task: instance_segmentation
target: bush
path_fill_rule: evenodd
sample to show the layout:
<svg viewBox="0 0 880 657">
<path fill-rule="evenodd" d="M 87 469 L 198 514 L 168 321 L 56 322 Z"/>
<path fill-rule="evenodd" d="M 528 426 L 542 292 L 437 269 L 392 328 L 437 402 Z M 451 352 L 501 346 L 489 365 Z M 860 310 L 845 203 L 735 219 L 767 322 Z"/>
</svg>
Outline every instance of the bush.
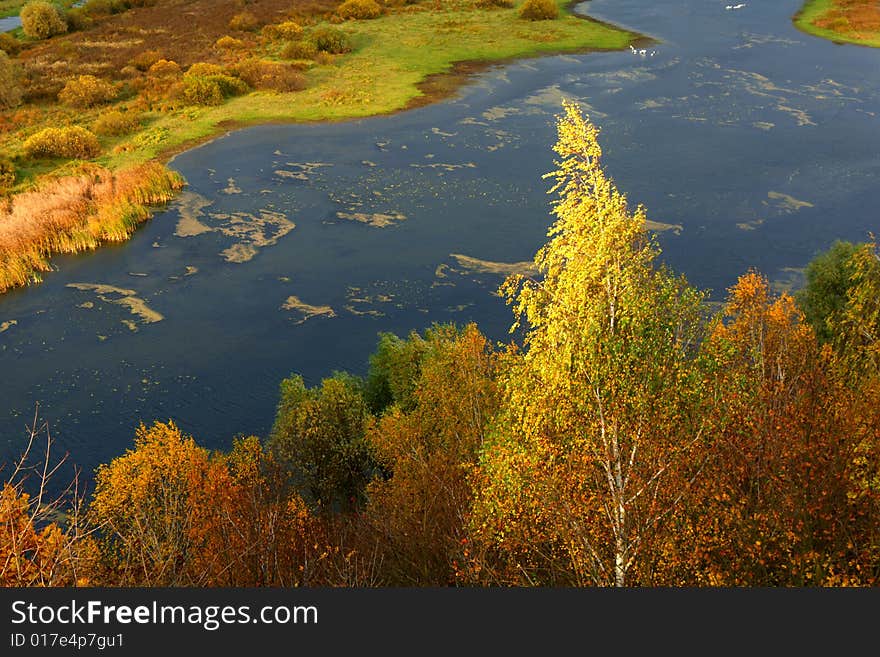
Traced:
<svg viewBox="0 0 880 657">
<path fill-rule="evenodd" d="M 290 60 L 310 60 L 314 59 L 318 52 L 317 46 L 311 41 L 303 40 L 305 41 L 293 41 L 286 44 L 279 54 L 282 58 Z"/>
<path fill-rule="evenodd" d="M 183 79 L 183 85 L 180 92 L 183 100 L 188 104 L 203 105 L 218 105 L 223 103 L 226 98 L 246 93 L 248 89 L 247 84 L 242 80 L 226 74 L 223 68 L 215 64 L 203 63 L 196 63 L 189 68 Z"/>
<path fill-rule="evenodd" d="M 241 40 L 227 35 L 220 38 L 214 44 L 215 48 L 223 50 L 237 50 L 246 48 L 246 44 Z"/>
<path fill-rule="evenodd" d="M 351 47 L 349 38 L 347 34 L 341 30 L 328 26 L 317 28 L 311 32 L 309 39 L 315 46 L 318 51 L 334 54 L 338 54 L 351 51 Z"/>
<path fill-rule="evenodd" d="M 66 32 L 68 27 L 61 10 L 55 5 L 43 0 L 32 0 L 23 7 L 20 13 L 20 17 L 24 34 L 29 37 L 39 39 L 45 39 L 57 34 Z"/>
<path fill-rule="evenodd" d="M 198 62 L 193 64 L 187 69 L 186 76 L 199 77 L 222 75 L 226 73 L 225 69 L 221 66 L 216 64 L 204 62 Z"/>
<path fill-rule="evenodd" d="M 519 17 L 523 19 L 535 21 L 538 20 L 547 20 L 556 19 L 559 15 L 558 6 L 554 0 L 525 0 L 519 11 Z"/>
<path fill-rule="evenodd" d="M 169 60 L 161 59 L 150 67 L 147 73 L 150 77 L 159 78 L 177 77 L 181 75 L 181 68 L 174 60 Z"/>
<path fill-rule="evenodd" d="M 128 134 L 136 130 L 141 127 L 140 118 L 138 113 L 129 111 L 125 112 L 117 110 L 109 110 L 101 115 L 93 124 L 93 128 L 94 132 L 100 135 L 111 136 L 119 136 Z"/>
<path fill-rule="evenodd" d="M 0 192 L 6 191 L 14 185 L 16 173 L 15 172 L 15 168 L 11 161 L 3 157 L 0 157 Z"/>
<path fill-rule="evenodd" d="M 17 106 L 21 101 L 22 95 L 14 64 L 5 52 L 0 51 L 0 111 Z"/>
<path fill-rule="evenodd" d="M 340 17 L 344 19 L 375 19 L 382 15 L 382 7 L 374 0 L 346 0 L 338 7 L 337 12 Z"/>
<path fill-rule="evenodd" d="M 284 92 L 297 91 L 305 88 L 305 77 L 293 67 L 275 62 L 264 61 L 257 59 L 248 59 L 236 65 L 234 72 L 238 77 L 254 89 L 269 90 Z"/>
<path fill-rule="evenodd" d="M 299 39 L 303 33 L 303 28 L 297 23 L 293 21 L 286 21 L 281 23 L 268 25 L 263 28 L 262 33 L 266 38 L 274 40 L 292 40 Z"/>
<path fill-rule="evenodd" d="M 68 81 L 58 95 L 59 102 L 77 108 L 87 108 L 112 101 L 118 94 L 117 88 L 111 83 L 91 75 L 81 75 L 76 78 Z"/>
<path fill-rule="evenodd" d="M 234 16 L 230 21 L 228 25 L 230 30 L 239 31 L 252 31 L 256 29 L 259 24 L 255 15 L 248 11 L 244 11 Z"/>
<path fill-rule="evenodd" d="M 11 56 L 17 55 L 22 49 L 22 44 L 8 33 L 2 32 L 4 33 L 0 33 L 0 51 L 1 51 Z"/>
<path fill-rule="evenodd" d="M 136 55 L 131 61 L 131 63 L 137 70 L 146 72 L 156 63 L 163 59 L 162 53 L 157 50 L 147 50 Z"/>
<path fill-rule="evenodd" d="M 69 31 L 81 31 L 87 29 L 93 25 L 94 21 L 91 16 L 87 13 L 83 7 L 72 7 L 67 11 L 66 18 Z"/>
<path fill-rule="evenodd" d="M 45 158 L 52 158 L 89 159 L 97 156 L 101 150 L 97 137 L 90 131 L 78 126 L 69 126 L 60 128 L 46 128 L 28 138 L 23 145 L 23 149 L 26 156 L 34 159 Z"/>
<path fill-rule="evenodd" d="M 514 0 L 477 0 L 476 5 L 478 8 L 485 9 L 494 9 L 503 8 L 507 9 L 512 8 L 515 6 Z"/>
<path fill-rule="evenodd" d="M 82 9 L 88 14 L 92 16 L 107 16 L 124 12 L 131 7 L 131 4 L 125 0 L 88 0 L 82 5 Z"/>
</svg>

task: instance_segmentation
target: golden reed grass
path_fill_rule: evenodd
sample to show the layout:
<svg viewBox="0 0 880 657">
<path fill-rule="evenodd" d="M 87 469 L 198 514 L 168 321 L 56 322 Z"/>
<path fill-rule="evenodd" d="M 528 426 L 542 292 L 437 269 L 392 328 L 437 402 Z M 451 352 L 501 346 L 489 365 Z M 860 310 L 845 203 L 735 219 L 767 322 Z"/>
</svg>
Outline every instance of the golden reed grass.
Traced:
<svg viewBox="0 0 880 657">
<path fill-rule="evenodd" d="M 41 280 L 40 273 L 51 269 L 49 256 L 60 253 L 75 253 L 93 249 L 105 242 L 120 242 L 129 238 L 139 224 L 151 216 L 150 207 L 169 201 L 186 183 L 181 176 L 156 162 L 152 162 L 116 172 L 94 165 L 77 175 L 55 179 L 34 190 L 21 193 L 0 204 L 0 292 Z"/>
</svg>

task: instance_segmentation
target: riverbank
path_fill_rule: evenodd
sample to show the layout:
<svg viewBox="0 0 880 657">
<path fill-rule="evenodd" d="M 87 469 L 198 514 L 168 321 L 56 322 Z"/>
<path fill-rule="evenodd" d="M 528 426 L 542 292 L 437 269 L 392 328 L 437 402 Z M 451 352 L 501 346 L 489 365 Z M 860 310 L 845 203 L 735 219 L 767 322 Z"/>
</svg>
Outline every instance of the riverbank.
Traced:
<svg viewBox="0 0 880 657">
<path fill-rule="evenodd" d="M 293 61 L 284 51 L 291 41 L 271 37 L 291 19 L 268 5 L 261 19 L 254 1 L 256 23 L 247 30 L 230 30 L 231 20 L 204 20 L 190 44 L 146 37 L 161 30 L 162 5 L 132 9 L 102 20 L 92 28 L 28 46 L 17 59 L 35 85 L 57 85 L 87 71 L 99 72 L 119 92 L 114 101 L 78 108 L 52 101 L 37 93 L 33 101 L 0 114 L 0 152 L 11 158 L 16 174 L 12 197 L 56 184 L 59 177 L 81 177 L 80 161 L 32 157 L 25 140 L 47 126 L 77 125 L 96 130 L 101 152 L 89 161 L 115 173 L 151 162 L 167 162 L 172 155 L 236 127 L 275 122 L 337 121 L 396 112 L 450 95 L 478 66 L 553 53 L 622 49 L 644 37 L 571 13 L 568 0 L 556 0 L 561 15 L 555 20 L 528 21 L 518 17 L 519 6 L 500 7 L 482 2 L 431 3 L 386 7 L 382 16 L 372 20 L 341 20 L 324 5 L 316 5 L 312 14 L 297 17 L 306 37 L 328 27 L 346 43 L 340 52 L 319 51 Z M 210 105 L 187 101 L 179 93 L 194 65 L 214 67 L 203 78 L 219 75 L 254 90 Z M 133 118 L 134 131 L 100 131 L 96 126 L 113 110 Z M 0 257 L 0 291 L 21 284 L 22 272 L 4 275 L 8 258 Z M 291 90 L 267 88 L 252 70 L 276 73 Z M 160 59 L 174 63 L 166 79 L 152 73 Z M 64 244 L 67 240 L 48 237 L 39 244 Z M 0 225 L 14 204 L 7 203 L 6 215 L 0 206 Z M 227 48 L 215 45 L 225 37 Z M 58 250 L 45 251 L 44 258 Z"/>
<path fill-rule="evenodd" d="M 828 39 L 838 43 L 847 43 L 880 48 L 880 5 L 874 0 L 809 0 L 793 19 L 795 26 L 812 35 Z"/>
</svg>

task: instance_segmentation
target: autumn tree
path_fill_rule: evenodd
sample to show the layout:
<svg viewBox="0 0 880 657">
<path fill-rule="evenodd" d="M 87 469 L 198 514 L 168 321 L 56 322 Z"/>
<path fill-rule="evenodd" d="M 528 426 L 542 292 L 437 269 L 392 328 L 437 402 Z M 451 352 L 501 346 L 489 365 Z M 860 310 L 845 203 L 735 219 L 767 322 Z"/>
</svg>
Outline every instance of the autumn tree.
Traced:
<svg viewBox="0 0 880 657">
<path fill-rule="evenodd" d="M 301 376 L 292 376 L 282 381 L 280 398 L 269 444 L 270 449 L 290 471 L 294 484 L 300 488 L 309 502 L 326 511 L 352 509 L 362 503 L 365 486 L 372 476 L 373 464 L 364 437 L 365 424 L 369 413 L 363 394 L 361 381 L 347 374 L 338 373 L 322 381 L 321 386 L 311 389 L 306 387 Z"/>
<path fill-rule="evenodd" d="M 407 341 L 393 341 L 385 335 L 380 342 L 380 354 L 387 353 L 392 344 L 396 354 L 422 353 L 416 365 L 410 358 L 395 359 L 401 368 L 390 367 L 386 371 L 390 380 L 406 380 L 414 368 L 419 373 L 411 391 L 402 396 L 381 417 L 369 425 L 367 439 L 378 462 L 389 475 L 373 480 L 368 489 L 368 503 L 364 512 L 373 531 L 377 534 L 383 557 L 382 570 L 389 583 L 413 586 L 445 586 L 455 581 L 455 564 L 468 540 L 468 525 L 473 493 L 470 476 L 485 438 L 485 431 L 497 408 L 498 398 L 494 377 L 495 357 L 491 345 L 473 323 L 461 329 L 447 325 L 433 327 L 422 336 L 414 335 Z"/>
<path fill-rule="evenodd" d="M 212 503 L 206 498 L 204 485 L 211 467 L 208 450 L 198 447 L 192 437 L 184 435 L 174 423 L 155 422 L 150 428 L 142 424 L 137 428 L 134 448 L 97 469 L 95 479 L 95 490 L 89 508 L 91 521 L 101 532 L 102 560 L 108 570 L 104 577 L 112 584 L 134 586 L 182 586 L 198 583 L 199 579 L 194 569 L 194 560 L 201 547 L 195 540 L 194 529 L 202 505 Z"/>
<path fill-rule="evenodd" d="M 205 502 L 195 509 L 190 534 L 197 549 L 194 554 L 193 572 L 201 586 L 272 586 L 287 587 L 311 584 L 322 552 L 313 545 L 322 535 L 317 523 L 300 497 L 286 485 L 285 474 L 273 456 L 265 450 L 257 437 L 236 438 L 229 453 L 218 452 L 212 457 L 201 492 Z"/>
<path fill-rule="evenodd" d="M 503 382 L 503 410 L 482 457 L 482 483 L 475 510 L 476 530 L 519 581 L 608 585 L 647 584 L 651 580 L 641 558 L 698 471 L 696 452 L 703 434 L 699 409 L 701 379 L 694 355 L 702 330 L 700 310 L 702 295 L 655 263 L 659 249 L 647 231 L 645 209 L 629 210 L 626 198 L 603 171 L 597 129 L 569 102 L 557 122 L 556 152 L 560 158 L 552 192 L 558 192 L 548 243 L 534 257 L 541 278 L 511 277 L 502 288 L 525 332 L 525 354 L 510 360 Z"/>
<path fill-rule="evenodd" d="M 789 294 L 772 295 L 767 279 L 756 272 L 748 272 L 730 289 L 727 303 L 703 349 L 714 365 L 707 384 L 714 404 L 707 417 L 711 425 L 711 456 L 691 493 L 691 503 L 676 510 L 674 542 L 678 547 L 667 557 L 664 571 L 670 584 L 743 585 L 805 585 L 866 583 L 876 579 L 870 565 L 875 558 L 876 494 L 865 483 L 877 474 L 876 450 L 880 427 L 859 405 L 858 398 L 836 372 L 835 357 L 830 348 L 820 349 L 811 327 Z M 874 455 L 864 459 L 869 444 Z"/>
</svg>

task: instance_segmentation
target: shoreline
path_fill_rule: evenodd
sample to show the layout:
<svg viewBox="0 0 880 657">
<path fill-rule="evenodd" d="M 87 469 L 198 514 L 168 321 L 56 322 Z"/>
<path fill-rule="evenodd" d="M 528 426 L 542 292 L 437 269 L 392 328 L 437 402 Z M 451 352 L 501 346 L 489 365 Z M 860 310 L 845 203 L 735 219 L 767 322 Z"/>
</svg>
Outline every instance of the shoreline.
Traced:
<svg viewBox="0 0 880 657">
<path fill-rule="evenodd" d="M 368 114 L 308 119 L 293 117 L 289 118 L 257 119 L 246 121 L 239 119 L 225 119 L 215 124 L 216 132 L 159 151 L 155 159 L 165 165 L 170 164 L 178 155 L 207 144 L 236 131 L 254 127 L 273 125 L 306 125 L 342 123 L 355 120 L 391 116 L 442 102 L 452 97 L 475 76 L 492 68 L 506 66 L 519 61 L 570 54 L 583 54 L 607 52 L 620 52 L 624 48 L 605 48 L 590 46 L 576 48 L 561 48 L 557 50 L 537 50 L 529 54 L 522 54 L 489 59 L 473 59 L 452 61 L 449 70 L 429 74 L 415 85 L 417 94 L 408 99 L 403 106 Z M 631 35 L 630 43 L 635 46 L 648 46 L 660 43 L 659 39 L 618 27 L 611 23 L 585 15 L 574 13 L 574 7 L 592 0 L 568 0 L 563 9 L 571 17 Z"/>
<path fill-rule="evenodd" d="M 580 0 L 557 0 L 561 15 L 554 21 L 521 21 L 511 10 L 489 11 L 426 10 L 418 14 L 390 14 L 385 21 L 364 21 L 343 25 L 361 44 L 342 60 L 310 71 L 311 84 L 303 91 L 280 93 L 254 92 L 230 99 L 220 106 L 190 108 L 183 122 L 177 112 L 158 115 L 134 137 L 165 133 L 161 140 L 120 151 L 121 140 L 111 141 L 100 157 L 80 163 L 81 170 L 102 166 L 114 178 L 151 163 L 163 167 L 169 177 L 179 173 L 167 166 L 180 154 L 247 127 L 338 122 L 392 115 L 440 102 L 454 95 L 478 73 L 518 61 L 561 54 L 622 51 L 627 45 L 657 43 L 653 38 L 574 11 Z M 25 248 L 0 244 L 0 292 L 42 281 L 41 272 L 52 271 L 51 258 L 56 255 L 96 249 L 106 243 L 126 241 L 142 222 L 149 220 L 159 208 L 176 198 L 176 193 L 157 205 L 149 206 L 149 213 L 132 226 L 129 235 L 122 235 L 115 226 L 119 218 L 108 218 L 105 207 L 92 207 L 68 233 L 48 233 Z M 55 189 L 80 175 L 75 168 L 58 176 L 66 164 L 28 181 L 6 200 L 10 215 L 23 213 L 15 205 L 22 197 L 43 195 L 51 199 Z M 404 44 L 412 28 L 429 34 L 431 40 Z M 82 233 L 84 227 L 92 236 L 87 241 L 69 239 L 72 234 Z M 111 235 L 104 228 L 112 223 Z M 498 40 L 490 35 L 503 34 Z"/>
</svg>

